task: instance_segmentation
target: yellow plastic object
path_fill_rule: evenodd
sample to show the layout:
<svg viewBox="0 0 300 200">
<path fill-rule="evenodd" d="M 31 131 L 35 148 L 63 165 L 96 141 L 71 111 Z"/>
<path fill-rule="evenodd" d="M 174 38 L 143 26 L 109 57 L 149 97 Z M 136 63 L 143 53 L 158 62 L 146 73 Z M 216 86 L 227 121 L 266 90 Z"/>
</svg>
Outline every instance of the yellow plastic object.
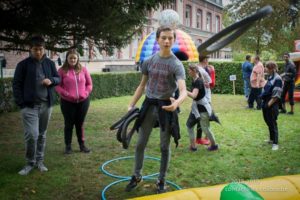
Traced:
<svg viewBox="0 0 300 200">
<path fill-rule="evenodd" d="M 266 200 L 300 200 L 300 173 L 299 175 L 283 176 L 279 176 L 270 178 L 247 181 L 243 182 L 244 183 L 257 192 Z M 207 187 L 195 188 L 181 190 L 155 195 L 146 196 L 142 197 L 134 198 L 136 200 L 183 200 L 181 199 L 188 200 L 219 200 L 221 192 L 226 185 L 225 183 L 221 185 L 211 186 Z"/>
</svg>

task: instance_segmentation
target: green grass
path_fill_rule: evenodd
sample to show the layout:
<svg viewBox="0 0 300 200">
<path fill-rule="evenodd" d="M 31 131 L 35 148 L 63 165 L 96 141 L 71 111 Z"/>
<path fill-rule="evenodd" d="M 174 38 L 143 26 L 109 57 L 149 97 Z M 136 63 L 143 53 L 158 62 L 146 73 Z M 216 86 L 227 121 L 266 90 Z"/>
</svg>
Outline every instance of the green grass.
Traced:
<svg viewBox="0 0 300 200">
<path fill-rule="evenodd" d="M 102 189 L 109 184 L 117 180 L 102 173 L 99 168 L 104 162 L 115 158 L 134 155 L 134 145 L 137 139 L 135 134 L 128 150 L 122 149 L 122 145 L 117 142 L 114 131 L 109 130 L 110 125 L 118 119 L 125 113 L 131 96 L 98 100 L 91 103 L 90 109 L 85 123 L 86 143 L 93 151 L 89 154 L 79 153 L 75 132 L 73 138 L 73 145 L 74 153 L 65 157 L 63 153 L 64 148 L 63 129 L 63 119 L 59 106 L 54 107 L 47 135 L 47 142 L 45 162 L 50 171 L 42 174 L 36 169 L 29 175 L 24 177 L 17 174 L 24 164 L 24 146 L 22 124 L 19 112 L 0 114 L 1 127 L 0 132 L 0 195 L 1 199 L 86 199 L 100 199 Z M 300 103 L 295 104 L 295 116 L 280 115 L 278 120 L 280 149 L 276 152 L 271 152 L 271 146 L 266 144 L 262 141 L 268 138 L 268 130 L 263 120 L 261 111 L 244 109 L 246 103 L 243 96 L 213 95 L 213 105 L 222 123 L 222 126 L 212 122 L 211 127 L 220 146 L 220 150 L 216 152 L 209 152 L 201 145 L 197 152 L 190 153 L 188 149 L 189 140 L 185 125 L 190 109 L 191 101 L 187 99 L 181 107 L 182 113 L 180 114 L 181 134 L 182 138 L 178 149 L 172 141 L 172 155 L 167 179 L 185 188 L 206 186 L 242 180 L 251 180 L 280 175 L 300 174 Z M 155 193 L 154 180 L 145 180 L 137 189 L 129 193 L 124 192 L 126 181 L 110 188 L 107 192 L 107 199 L 120 199 L 153 194 Z M 106 169 L 111 173 L 126 176 L 131 176 L 133 169 L 133 160 L 122 160 L 107 165 Z M 159 141 L 159 130 L 154 129 L 146 149 L 146 155 L 160 158 Z M 159 171 L 159 162 L 151 160 L 145 160 L 144 175 L 151 174 Z M 168 191 L 175 190 L 169 186 Z"/>
</svg>

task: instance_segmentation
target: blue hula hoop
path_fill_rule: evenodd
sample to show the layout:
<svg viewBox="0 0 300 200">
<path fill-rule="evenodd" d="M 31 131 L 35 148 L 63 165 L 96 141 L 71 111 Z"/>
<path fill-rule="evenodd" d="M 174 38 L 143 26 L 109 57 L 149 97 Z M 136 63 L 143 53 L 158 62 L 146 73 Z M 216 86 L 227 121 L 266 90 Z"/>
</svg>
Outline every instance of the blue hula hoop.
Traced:
<svg viewBox="0 0 300 200">
<path fill-rule="evenodd" d="M 121 179 L 129 179 L 132 177 L 130 176 L 122 176 L 113 174 L 109 172 L 105 169 L 105 166 L 112 162 L 120 160 L 131 159 L 135 157 L 133 156 L 127 156 L 125 157 L 121 157 L 107 161 L 105 163 L 104 162 L 100 168 L 101 171 L 105 174 L 111 177 Z M 160 161 L 160 159 L 158 158 L 147 156 L 146 156 L 143 158 L 148 159 Z M 149 175 L 143 176 L 143 178 L 148 177 L 150 177 L 158 175 L 160 173 L 153 173 L 155 174 L 151 174 Z"/>
<path fill-rule="evenodd" d="M 107 175 L 114 178 L 121 179 L 111 183 L 104 188 L 101 193 L 101 196 L 102 200 L 106 200 L 105 194 L 108 189 L 114 185 L 115 185 L 121 182 L 129 181 L 131 178 L 131 176 L 122 176 L 113 174 L 108 172 L 105 168 L 105 166 L 112 162 L 120 160 L 131 159 L 135 157 L 133 156 L 127 156 L 125 157 L 121 157 L 107 161 L 104 163 L 103 163 L 101 167 L 99 167 L 102 172 Z M 157 179 L 152 177 L 155 176 L 159 174 L 160 173 L 154 173 L 149 175 L 143 176 L 144 181 L 145 180 L 154 180 Z M 173 186 L 174 188 L 178 190 L 182 189 L 181 187 L 174 183 L 170 181 L 166 180 L 166 184 L 167 183 Z M 160 161 L 160 159 L 158 158 L 147 156 L 146 156 L 143 158 L 148 159 Z"/>
<path fill-rule="evenodd" d="M 130 179 L 131 178 L 128 178 L 124 179 L 118 180 L 114 182 L 113 182 L 108 185 L 102 190 L 101 197 L 102 200 L 106 200 L 106 198 L 105 194 L 108 189 L 114 185 L 115 185 L 122 182 L 129 181 Z M 173 182 L 166 180 L 166 184 L 167 183 L 173 186 L 175 189 L 179 190 L 183 189 L 181 187 Z M 147 177 L 143 177 L 143 179 L 148 180 L 154 180 L 157 178 Z"/>
</svg>

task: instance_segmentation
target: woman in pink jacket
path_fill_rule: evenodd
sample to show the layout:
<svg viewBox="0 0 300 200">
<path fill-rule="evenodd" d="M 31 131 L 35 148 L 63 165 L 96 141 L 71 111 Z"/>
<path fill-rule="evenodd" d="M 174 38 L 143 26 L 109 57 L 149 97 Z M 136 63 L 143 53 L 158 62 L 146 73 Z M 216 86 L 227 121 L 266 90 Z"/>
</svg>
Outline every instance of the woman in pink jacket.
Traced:
<svg viewBox="0 0 300 200">
<path fill-rule="evenodd" d="M 61 78 L 60 85 L 56 86 L 56 90 L 60 96 L 61 102 L 61 110 L 64 117 L 64 136 L 66 148 L 65 149 L 65 154 L 69 154 L 73 152 L 71 147 L 73 126 L 75 125 L 78 142 L 80 147 L 80 151 L 85 153 L 89 153 L 91 151 L 85 145 L 84 131 L 83 124 L 90 104 L 89 95 L 92 90 L 92 80 L 90 75 L 86 68 L 81 65 L 79 61 L 79 54 L 75 50 L 71 50 L 67 52 L 65 61 L 62 67 L 58 71 Z"/>
</svg>

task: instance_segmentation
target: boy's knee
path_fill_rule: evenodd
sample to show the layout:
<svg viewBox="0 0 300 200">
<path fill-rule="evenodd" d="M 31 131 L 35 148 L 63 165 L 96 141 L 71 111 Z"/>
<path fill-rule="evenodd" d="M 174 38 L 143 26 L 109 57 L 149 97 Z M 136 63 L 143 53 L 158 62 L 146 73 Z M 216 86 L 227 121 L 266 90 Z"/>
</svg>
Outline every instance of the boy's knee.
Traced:
<svg viewBox="0 0 300 200">
<path fill-rule="evenodd" d="M 161 145 L 160 148 L 161 152 L 164 153 L 168 153 L 169 151 L 169 145 Z"/>
</svg>

